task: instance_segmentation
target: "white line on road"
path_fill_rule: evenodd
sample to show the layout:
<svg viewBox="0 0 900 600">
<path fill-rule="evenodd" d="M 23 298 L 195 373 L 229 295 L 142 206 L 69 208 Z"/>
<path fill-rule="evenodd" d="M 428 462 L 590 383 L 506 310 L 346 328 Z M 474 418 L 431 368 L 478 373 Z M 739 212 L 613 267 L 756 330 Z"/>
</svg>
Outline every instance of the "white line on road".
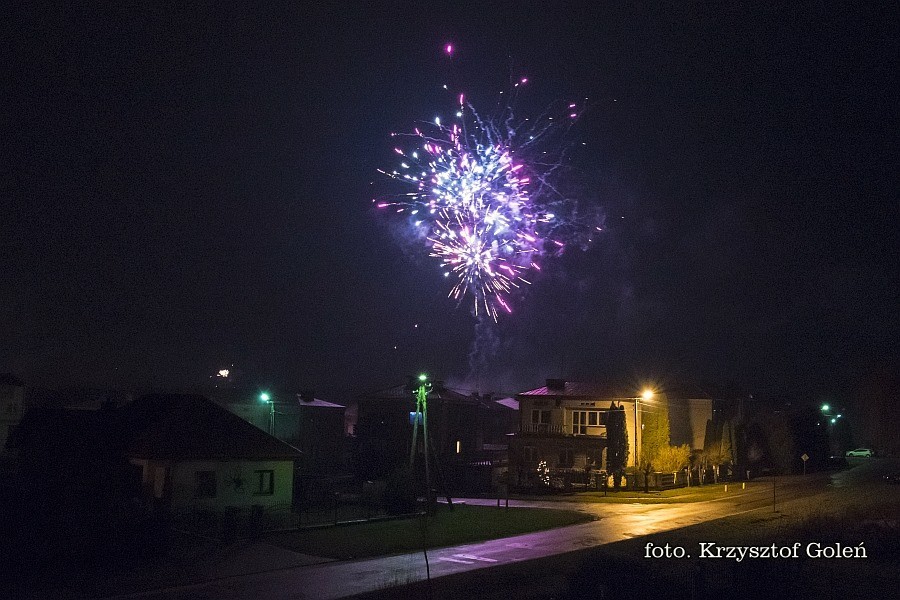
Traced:
<svg viewBox="0 0 900 600">
<path fill-rule="evenodd" d="M 460 558 L 478 561 L 489 562 L 493 563 L 494 562 L 498 562 L 497 560 L 468 554 L 456 554 L 453 556 Z"/>
<path fill-rule="evenodd" d="M 448 557 L 442 557 L 437 560 L 465 564 L 474 564 L 473 561 L 462 560 Z"/>
</svg>

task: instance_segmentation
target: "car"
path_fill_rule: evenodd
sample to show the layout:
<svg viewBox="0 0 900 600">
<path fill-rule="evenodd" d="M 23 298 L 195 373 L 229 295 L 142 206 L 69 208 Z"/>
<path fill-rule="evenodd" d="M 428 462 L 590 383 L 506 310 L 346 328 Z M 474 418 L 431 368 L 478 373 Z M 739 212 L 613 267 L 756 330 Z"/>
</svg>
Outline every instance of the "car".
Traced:
<svg viewBox="0 0 900 600">
<path fill-rule="evenodd" d="M 870 457 L 874 455 L 871 449 L 863 448 L 859 448 L 854 450 L 848 451 L 846 454 L 847 457 Z"/>
</svg>

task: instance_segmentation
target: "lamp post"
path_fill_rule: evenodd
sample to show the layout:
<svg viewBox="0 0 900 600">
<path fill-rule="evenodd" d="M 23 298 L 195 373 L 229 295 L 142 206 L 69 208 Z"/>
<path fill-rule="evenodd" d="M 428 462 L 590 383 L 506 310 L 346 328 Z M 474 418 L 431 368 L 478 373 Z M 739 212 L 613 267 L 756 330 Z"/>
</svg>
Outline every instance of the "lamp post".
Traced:
<svg viewBox="0 0 900 600">
<path fill-rule="evenodd" d="M 653 398 L 654 392 L 648 388 L 643 391 L 640 397 L 635 397 L 634 408 L 635 445 L 635 470 L 639 470 L 640 452 L 640 448 L 641 448 L 638 435 L 642 427 L 642 422 L 640 428 L 638 425 L 638 406 L 641 399 L 648 401 Z"/>
<path fill-rule="evenodd" d="M 265 392 L 261 392 L 259 396 L 260 401 L 264 402 L 269 404 L 270 408 L 269 419 L 269 431 L 270 435 L 275 436 L 275 418 L 274 401 L 271 397 L 269 393 Z"/>
<path fill-rule="evenodd" d="M 427 398 L 428 393 L 431 389 L 427 375 L 421 373 L 418 377 L 419 385 L 416 391 L 416 407 L 413 430 L 412 443 L 410 457 L 410 467 L 414 465 L 417 447 L 417 440 L 418 428 L 420 420 L 422 424 L 426 491 L 426 511 L 431 509 L 431 488 L 428 431 Z"/>
</svg>

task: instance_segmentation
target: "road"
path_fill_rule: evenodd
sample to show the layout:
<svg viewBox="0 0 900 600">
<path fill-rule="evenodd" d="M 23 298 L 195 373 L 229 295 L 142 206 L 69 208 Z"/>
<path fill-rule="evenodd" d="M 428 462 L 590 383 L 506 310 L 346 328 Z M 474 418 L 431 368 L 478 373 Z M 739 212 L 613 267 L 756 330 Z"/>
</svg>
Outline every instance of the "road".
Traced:
<svg viewBox="0 0 900 600">
<path fill-rule="evenodd" d="M 557 529 L 460 546 L 430 550 L 428 556 L 432 578 L 575 551 L 645 535 L 679 528 L 752 511 L 773 511 L 772 479 L 752 481 L 744 491 L 739 483 L 733 486 L 734 492 L 725 498 L 688 504 L 651 505 L 645 504 L 605 504 L 510 501 L 510 505 L 534 506 L 582 510 L 597 516 L 595 521 Z M 332 562 L 283 570 L 221 579 L 200 584 L 127 596 L 133 598 L 168 600 L 183 599 L 234 599 L 265 598 L 269 600 L 327 600 L 401 585 L 425 579 L 426 569 L 423 552 L 407 554 L 352 561 Z M 841 495 L 871 493 L 870 483 L 875 482 L 885 467 L 883 462 L 871 461 L 856 468 L 839 473 L 777 478 L 775 492 L 776 508 L 796 499 L 813 497 L 842 487 Z M 466 500 L 470 503 L 491 503 L 483 500 Z"/>
</svg>

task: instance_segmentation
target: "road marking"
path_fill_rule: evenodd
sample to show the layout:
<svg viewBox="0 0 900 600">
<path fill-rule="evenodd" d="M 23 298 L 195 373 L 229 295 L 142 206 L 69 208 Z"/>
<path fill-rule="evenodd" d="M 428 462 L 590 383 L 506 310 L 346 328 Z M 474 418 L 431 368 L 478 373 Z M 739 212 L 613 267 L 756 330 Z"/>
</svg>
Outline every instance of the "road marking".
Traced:
<svg viewBox="0 0 900 600">
<path fill-rule="evenodd" d="M 455 554 L 454 556 L 460 558 L 479 561 L 486 562 L 497 562 L 497 560 L 473 555 L 465 554 Z"/>
<path fill-rule="evenodd" d="M 472 561 L 462 560 L 457 559 L 448 557 L 442 557 L 437 560 L 451 562 L 463 564 L 473 564 L 473 562 Z"/>
<path fill-rule="evenodd" d="M 533 547 L 529 544 L 523 543 L 507 543 L 506 545 L 507 547 L 523 549 L 530 549 Z"/>
</svg>

